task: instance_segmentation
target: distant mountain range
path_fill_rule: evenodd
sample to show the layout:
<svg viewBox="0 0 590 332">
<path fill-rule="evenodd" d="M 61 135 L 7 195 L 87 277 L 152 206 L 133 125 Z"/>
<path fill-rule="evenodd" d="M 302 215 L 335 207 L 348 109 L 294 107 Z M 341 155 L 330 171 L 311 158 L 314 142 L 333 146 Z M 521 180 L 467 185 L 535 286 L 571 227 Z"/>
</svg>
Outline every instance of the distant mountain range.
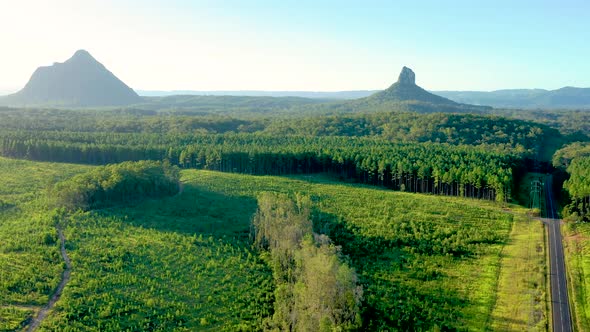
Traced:
<svg viewBox="0 0 590 332">
<path fill-rule="evenodd" d="M 250 109 L 254 106 L 259 108 L 263 111 L 268 111 L 268 106 L 275 105 L 270 109 L 292 110 L 296 112 L 309 112 L 318 114 L 387 111 L 395 110 L 404 111 L 413 111 L 425 113 L 436 112 L 478 112 L 490 109 L 490 107 L 462 104 L 431 93 L 415 84 L 415 73 L 409 68 L 403 67 L 396 82 L 385 90 L 363 91 L 321 92 L 271 91 L 174 91 L 166 93 L 162 91 L 141 92 L 147 97 L 149 108 L 157 104 L 161 108 L 175 108 L 208 110 L 219 107 L 220 103 L 226 103 L 227 107 L 240 106 Z M 275 96 L 276 103 L 268 99 L 251 99 L 255 98 L 267 98 Z"/>
<path fill-rule="evenodd" d="M 340 100 L 345 99 L 355 99 L 365 97 L 379 91 L 380 90 L 365 90 L 343 91 L 328 92 L 316 91 L 272 91 L 250 90 L 217 90 L 209 91 L 187 90 L 172 90 L 168 91 L 162 90 L 137 90 L 137 92 L 140 96 L 153 97 L 162 97 L 180 95 L 211 96 L 243 96 L 266 97 L 298 97 L 316 99 L 336 99 Z"/>
<path fill-rule="evenodd" d="M 97 61 L 86 50 L 79 50 L 69 59 L 63 63 L 56 63 L 52 66 L 40 67 L 35 71 L 29 81 L 22 90 L 10 95 L 0 98 L 0 104 L 16 106 L 54 106 L 77 107 L 112 106 L 128 105 L 142 102 L 142 98 Z"/>
<path fill-rule="evenodd" d="M 500 90 L 488 92 L 470 91 L 436 91 L 435 93 L 458 102 L 482 105 L 489 105 L 498 108 L 533 108 L 554 109 L 565 108 L 569 109 L 574 108 L 590 108 L 590 88 L 565 87 L 557 90 L 531 89 L 516 89 Z"/>
<path fill-rule="evenodd" d="M 557 90 L 531 89 L 510 89 L 491 91 L 428 91 L 434 94 L 459 103 L 477 105 L 485 105 L 500 108 L 557 109 L 561 108 L 568 109 L 590 109 L 590 88 L 565 87 Z M 381 90 L 357 90 L 333 92 L 309 91 L 267 91 L 245 90 L 210 91 L 178 90 L 170 91 L 137 90 L 141 96 L 162 96 L 185 95 L 210 96 L 257 96 L 280 97 L 298 97 L 318 99 L 334 99 L 347 100 L 367 97 Z"/>
<path fill-rule="evenodd" d="M 120 106 L 139 104 L 143 106 L 151 103 L 164 104 L 168 106 L 199 107 L 212 102 L 217 106 L 224 101 L 217 100 L 222 96 L 287 97 L 296 97 L 301 99 L 290 99 L 284 102 L 289 105 L 301 103 L 301 105 L 335 101 L 326 107 L 331 111 L 354 112 L 372 110 L 402 110 L 424 112 L 475 112 L 492 108 L 590 108 L 590 88 L 565 87 L 557 90 L 529 89 L 501 90 L 488 92 L 470 91 L 427 91 L 416 85 L 414 72 L 406 66 L 402 68 L 398 81 L 385 90 L 369 90 L 326 92 L 302 91 L 195 91 L 186 90 L 166 91 L 140 91 L 141 97 L 90 55 L 87 51 L 79 50 L 71 58 L 64 62 L 45 67 L 39 67 L 22 90 L 0 98 L 0 105 L 18 106 L 75 107 Z M 192 95 L 217 97 L 211 101 L 207 97 L 199 98 L 187 98 Z M 267 101 L 253 100 L 253 104 L 274 103 Z M 162 98 L 168 96 L 177 96 L 174 98 Z"/>
</svg>

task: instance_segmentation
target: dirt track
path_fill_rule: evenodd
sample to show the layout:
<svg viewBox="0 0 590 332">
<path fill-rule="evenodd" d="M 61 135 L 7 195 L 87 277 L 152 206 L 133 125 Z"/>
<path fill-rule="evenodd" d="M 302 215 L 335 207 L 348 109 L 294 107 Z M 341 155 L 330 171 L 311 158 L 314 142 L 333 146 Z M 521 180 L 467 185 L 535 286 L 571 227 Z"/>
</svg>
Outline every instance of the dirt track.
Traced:
<svg viewBox="0 0 590 332">
<path fill-rule="evenodd" d="M 66 265 L 66 267 L 62 275 L 62 278 L 57 288 L 52 296 L 46 306 L 44 306 L 32 320 L 28 327 L 27 331 L 35 331 L 39 327 L 41 323 L 47 316 L 61 296 L 63 290 L 70 279 L 71 271 L 71 262 L 69 258 L 65 249 L 65 237 L 62 230 L 60 226 L 58 226 L 57 229 L 60 241 L 60 251 L 63 259 Z"/>
</svg>

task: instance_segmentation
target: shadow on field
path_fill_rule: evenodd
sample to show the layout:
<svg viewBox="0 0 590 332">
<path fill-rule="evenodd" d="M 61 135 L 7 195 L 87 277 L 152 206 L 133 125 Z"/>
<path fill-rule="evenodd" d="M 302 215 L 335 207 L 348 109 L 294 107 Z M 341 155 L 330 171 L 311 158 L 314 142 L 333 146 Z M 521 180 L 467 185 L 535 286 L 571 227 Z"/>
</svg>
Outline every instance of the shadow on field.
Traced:
<svg viewBox="0 0 590 332">
<path fill-rule="evenodd" d="M 118 217 L 135 226 L 186 234 L 202 234 L 217 237 L 229 237 L 244 240 L 248 240 L 251 219 L 257 208 L 257 201 L 249 197 L 242 197 L 228 196 L 215 192 L 207 191 L 190 184 L 185 184 L 183 192 L 176 196 L 155 200 L 144 201 L 136 205 L 102 210 L 97 213 Z"/>
</svg>

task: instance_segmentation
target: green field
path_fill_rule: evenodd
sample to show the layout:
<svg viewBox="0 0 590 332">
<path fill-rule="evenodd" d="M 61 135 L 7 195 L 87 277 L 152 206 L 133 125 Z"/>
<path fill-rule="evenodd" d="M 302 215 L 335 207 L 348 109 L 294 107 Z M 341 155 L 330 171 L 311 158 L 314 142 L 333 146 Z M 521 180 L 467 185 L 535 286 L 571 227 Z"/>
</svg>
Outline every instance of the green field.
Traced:
<svg viewBox="0 0 590 332">
<path fill-rule="evenodd" d="M 250 330 L 260 328 L 262 320 L 272 314 L 274 298 L 272 272 L 251 244 L 249 234 L 251 219 L 257 208 L 257 195 L 265 191 L 306 194 L 312 199 L 315 232 L 327 233 L 349 258 L 364 289 L 362 316 L 364 330 L 420 330 L 519 330 L 532 326 L 542 330 L 546 323 L 543 262 L 538 261 L 542 229 L 524 218 L 524 210 L 487 201 L 403 193 L 366 186 L 343 184 L 321 175 L 291 177 L 253 176 L 194 170 L 182 171 L 183 191 L 175 196 L 129 206 L 75 213 L 63 219 L 43 209 L 43 190 L 58 173 L 66 177 L 85 170 L 82 166 L 26 162 L 0 159 L 0 169 L 11 179 L 0 185 L 1 199 L 11 205 L 3 210 L 0 221 L 0 260 L 12 269 L 0 271 L 0 330 L 17 330 L 48 298 L 59 281 L 63 268 L 55 228 L 57 222 L 64 226 L 67 252 L 72 261 L 71 278 L 55 308 L 41 325 L 42 331 L 53 331 L 67 326 L 72 330 L 156 330 L 160 331 L 227 330 Z M 525 280 L 516 287 L 506 282 L 514 270 Z M 516 304 L 520 309 L 511 325 L 498 325 L 513 315 Z M 536 258 L 531 262 L 523 263 L 531 254 Z M 11 192 L 14 185 L 20 190 Z"/>
<path fill-rule="evenodd" d="M 564 244 L 566 259 L 566 267 L 568 274 L 568 288 L 570 292 L 570 300 L 572 303 L 572 317 L 574 318 L 575 328 L 579 331 L 585 331 L 590 330 L 590 224 L 584 223 L 568 223 L 563 227 L 564 235 Z"/>
<path fill-rule="evenodd" d="M 0 331 L 17 329 L 23 321 L 47 302 L 50 295 L 57 285 L 63 268 L 58 245 L 54 220 L 43 209 L 45 198 L 45 188 L 52 183 L 83 171 L 89 167 L 79 165 L 33 162 L 0 158 L 0 267 Z"/>
<path fill-rule="evenodd" d="M 482 201 L 400 193 L 361 186 L 338 184 L 320 176 L 310 176 L 293 178 L 257 177 L 202 171 L 184 171 L 183 176 L 185 182 L 202 191 L 222 193 L 230 197 L 253 198 L 262 191 L 298 192 L 310 195 L 316 203 L 315 223 L 326 229 L 335 243 L 341 245 L 360 275 L 365 291 L 364 327 L 368 329 L 393 328 L 404 329 L 410 326 L 417 329 L 483 330 L 491 329 L 510 314 L 510 309 L 494 309 L 497 303 L 522 306 L 520 316 L 534 318 L 516 322 L 507 329 L 517 331 L 524 326 L 537 326 L 542 330 L 546 323 L 544 288 L 545 273 L 542 262 L 536 261 L 524 268 L 518 267 L 523 278 L 533 280 L 519 287 L 516 293 L 498 282 L 499 276 L 516 268 L 531 252 L 530 242 L 516 238 L 524 235 L 533 238 L 534 252 L 542 245 L 542 227 L 529 227 L 522 210 L 506 212 L 499 205 Z M 540 294 L 537 300 L 523 303 L 523 298 L 529 299 L 532 293 Z M 513 214 L 517 212 L 516 231 L 511 230 L 515 224 Z M 503 248 L 509 248 L 502 254 Z"/>
</svg>

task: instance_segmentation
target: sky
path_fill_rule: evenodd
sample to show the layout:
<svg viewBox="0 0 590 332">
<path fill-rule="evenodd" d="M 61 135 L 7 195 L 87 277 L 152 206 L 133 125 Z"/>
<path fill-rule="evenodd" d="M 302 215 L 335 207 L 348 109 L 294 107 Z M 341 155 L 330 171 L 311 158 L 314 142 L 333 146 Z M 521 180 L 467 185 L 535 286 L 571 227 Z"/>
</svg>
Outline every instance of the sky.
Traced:
<svg viewBox="0 0 590 332">
<path fill-rule="evenodd" d="M 0 93 L 16 91 L 24 86 L 36 68 L 67 60 L 77 49 L 85 49 L 123 81 L 136 90 L 266 90 L 331 91 L 384 89 L 396 81 L 402 66 L 408 66 L 416 72 L 417 84 L 429 90 L 491 90 L 511 88 L 537 88 L 554 89 L 566 86 L 590 87 L 590 0 L 455 1 L 356 1 L 286 0 L 276 1 L 96 0 L 1 0 L 0 8 Z"/>
</svg>

